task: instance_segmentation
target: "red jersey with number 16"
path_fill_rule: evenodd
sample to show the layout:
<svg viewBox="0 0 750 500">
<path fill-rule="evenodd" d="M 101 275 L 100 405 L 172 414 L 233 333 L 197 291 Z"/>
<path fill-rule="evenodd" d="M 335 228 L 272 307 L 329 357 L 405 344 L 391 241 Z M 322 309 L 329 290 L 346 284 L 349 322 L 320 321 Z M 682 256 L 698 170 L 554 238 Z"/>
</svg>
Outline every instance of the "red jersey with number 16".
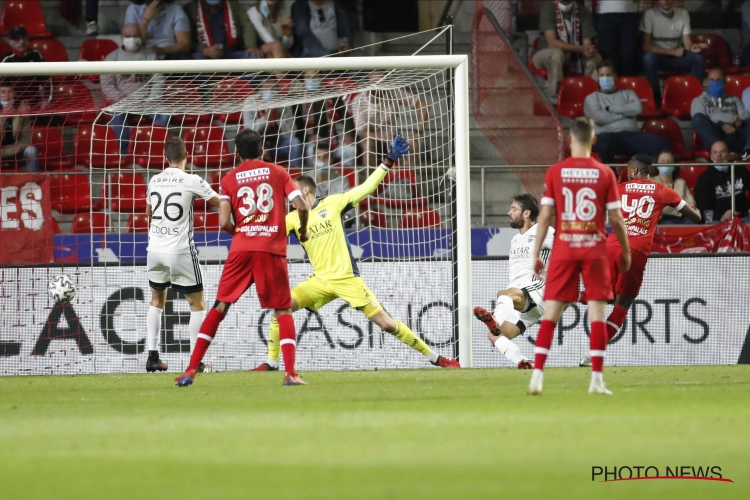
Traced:
<svg viewBox="0 0 750 500">
<path fill-rule="evenodd" d="M 285 227 L 286 205 L 285 201 L 301 195 L 298 186 L 283 167 L 260 160 L 251 160 L 243 163 L 223 177 L 221 181 L 220 198 L 231 202 L 235 225 L 235 232 L 229 253 L 241 251 L 257 251 L 286 256 L 287 243 Z"/>
<path fill-rule="evenodd" d="M 664 207 L 669 206 L 679 210 L 683 208 L 686 202 L 673 189 L 645 178 L 637 178 L 618 185 L 622 203 L 621 208 L 627 231 L 628 240 L 631 251 L 638 251 L 648 255 L 651 251 L 655 232 Z M 619 242 L 613 234 L 609 237 L 608 246 L 620 246 Z"/>
<path fill-rule="evenodd" d="M 620 199 L 617 190 L 617 183 L 613 171 L 607 166 L 589 158 L 571 158 L 549 167 L 545 177 L 545 191 L 540 205 L 554 205 L 556 214 L 556 227 L 554 249 L 552 253 L 552 260 L 585 260 L 606 259 L 606 211 L 620 208 Z"/>
</svg>

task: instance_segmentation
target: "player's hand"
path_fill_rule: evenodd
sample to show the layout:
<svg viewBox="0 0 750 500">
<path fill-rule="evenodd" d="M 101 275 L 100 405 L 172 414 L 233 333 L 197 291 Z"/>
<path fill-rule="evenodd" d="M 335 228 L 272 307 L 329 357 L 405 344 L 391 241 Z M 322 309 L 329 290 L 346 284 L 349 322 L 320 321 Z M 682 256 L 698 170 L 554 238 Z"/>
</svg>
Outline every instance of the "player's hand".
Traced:
<svg viewBox="0 0 750 500">
<path fill-rule="evenodd" d="M 543 275 L 544 269 L 544 262 L 540 257 L 536 257 L 535 259 L 534 266 L 534 273 L 537 279 L 542 280 L 543 278 L 542 273 Z"/>
<path fill-rule="evenodd" d="M 722 126 L 722 130 L 727 134 L 734 134 L 735 132 L 735 128 L 732 124 L 726 123 L 725 122 Z"/>
<path fill-rule="evenodd" d="M 395 163 L 405 154 L 409 152 L 409 144 L 407 140 L 399 135 L 397 135 L 393 140 L 388 152 L 387 157 L 389 160 Z"/>
<path fill-rule="evenodd" d="M 621 275 L 627 273 L 630 268 L 631 264 L 631 256 L 630 252 L 623 252 L 620 256 L 620 267 L 619 271 Z"/>
<path fill-rule="evenodd" d="M 309 239 L 309 233 L 306 231 L 302 232 L 300 232 L 299 237 L 299 241 L 302 243 L 307 242 Z"/>
</svg>

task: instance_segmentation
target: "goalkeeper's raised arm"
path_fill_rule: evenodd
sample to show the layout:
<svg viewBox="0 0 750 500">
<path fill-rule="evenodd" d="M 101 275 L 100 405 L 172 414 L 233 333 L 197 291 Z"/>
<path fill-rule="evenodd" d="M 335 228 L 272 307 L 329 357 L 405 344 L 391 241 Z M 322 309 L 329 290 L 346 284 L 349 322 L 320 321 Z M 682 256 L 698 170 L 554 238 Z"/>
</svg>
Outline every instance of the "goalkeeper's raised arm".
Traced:
<svg viewBox="0 0 750 500">
<path fill-rule="evenodd" d="M 379 167 L 361 184 L 349 190 L 342 195 L 348 203 L 355 205 L 374 192 L 385 177 L 387 173 L 401 158 L 401 157 L 409 152 L 409 144 L 406 138 L 397 135 L 393 140 L 387 155 L 383 160 Z"/>
</svg>

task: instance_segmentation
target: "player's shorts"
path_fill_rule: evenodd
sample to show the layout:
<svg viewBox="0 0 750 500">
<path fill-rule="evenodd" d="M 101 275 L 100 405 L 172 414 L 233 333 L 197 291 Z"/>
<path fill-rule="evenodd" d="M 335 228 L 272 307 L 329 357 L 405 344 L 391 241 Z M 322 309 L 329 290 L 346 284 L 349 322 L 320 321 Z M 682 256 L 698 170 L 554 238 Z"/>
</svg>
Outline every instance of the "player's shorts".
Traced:
<svg viewBox="0 0 750 500">
<path fill-rule="evenodd" d="M 147 271 L 150 288 L 157 290 L 164 290 L 170 287 L 174 290 L 181 293 L 195 293 L 203 290 L 202 275 L 201 269 L 196 255 L 190 254 L 169 254 L 150 251 L 147 255 Z"/>
<path fill-rule="evenodd" d="M 592 260 L 578 260 L 554 259 L 554 253 L 549 265 L 545 281 L 546 285 L 544 300 L 551 300 L 571 303 L 577 301 L 579 294 L 579 276 L 582 277 L 588 300 L 600 300 L 609 301 L 613 299 L 612 284 L 608 259 L 604 258 Z"/>
<path fill-rule="evenodd" d="M 614 291 L 617 296 L 632 297 L 637 297 L 642 284 L 648 257 L 649 256 L 637 250 L 631 250 L 631 266 L 627 273 L 622 274 L 620 271 L 620 258 L 622 251 L 621 246 L 608 246 L 608 254 L 610 270 Z"/>
<path fill-rule="evenodd" d="M 544 299 L 545 281 L 533 281 L 518 287 L 524 293 L 526 300 L 526 306 L 523 311 L 519 311 L 519 319 L 515 322 L 523 334 L 526 329 L 540 322 L 544 313 Z"/>
<path fill-rule="evenodd" d="M 334 280 L 323 280 L 314 275 L 294 288 L 290 293 L 299 306 L 314 312 L 335 299 L 340 297 L 352 307 L 360 310 L 370 319 L 384 309 L 373 293 L 366 285 L 361 277 L 353 277 Z"/>
<path fill-rule="evenodd" d="M 251 285 L 255 282 L 258 297 L 262 308 L 285 309 L 291 308 L 291 299 L 288 274 L 287 261 L 284 256 L 258 251 L 240 251 L 230 253 L 224 265 L 217 292 L 217 301 L 234 304 Z"/>
</svg>

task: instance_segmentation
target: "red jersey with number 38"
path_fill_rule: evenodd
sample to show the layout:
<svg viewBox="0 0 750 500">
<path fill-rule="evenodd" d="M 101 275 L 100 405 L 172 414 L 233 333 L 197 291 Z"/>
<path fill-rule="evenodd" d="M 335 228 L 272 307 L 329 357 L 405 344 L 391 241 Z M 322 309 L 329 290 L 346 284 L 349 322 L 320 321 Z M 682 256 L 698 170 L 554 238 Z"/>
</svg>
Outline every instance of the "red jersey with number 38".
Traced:
<svg viewBox="0 0 750 500">
<path fill-rule="evenodd" d="M 554 249 L 552 253 L 552 260 L 585 260 L 606 259 L 606 211 L 620 208 L 620 199 L 617 190 L 617 183 L 613 171 L 607 166 L 589 158 L 569 158 L 550 167 L 545 175 L 545 191 L 540 205 L 554 205 L 556 214 L 556 227 Z"/>
<path fill-rule="evenodd" d="M 686 202 L 673 189 L 645 178 L 637 178 L 617 185 L 621 198 L 621 208 L 626 227 L 630 248 L 648 255 L 652 248 L 655 232 L 664 207 L 669 206 L 678 210 L 682 209 Z M 610 234 L 608 244 L 610 246 L 621 246 L 614 234 Z"/>
<path fill-rule="evenodd" d="M 285 201 L 301 195 L 297 185 L 284 168 L 261 160 L 251 160 L 243 163 L 222 178 L 220 192 L 220 199 L 230 201 L 235 224 L 235 232 L 229 253 L 241 251 L 257 251 L 286 256 L 287 244 L 285 227 L 286 205 Z"/>
</svg>

